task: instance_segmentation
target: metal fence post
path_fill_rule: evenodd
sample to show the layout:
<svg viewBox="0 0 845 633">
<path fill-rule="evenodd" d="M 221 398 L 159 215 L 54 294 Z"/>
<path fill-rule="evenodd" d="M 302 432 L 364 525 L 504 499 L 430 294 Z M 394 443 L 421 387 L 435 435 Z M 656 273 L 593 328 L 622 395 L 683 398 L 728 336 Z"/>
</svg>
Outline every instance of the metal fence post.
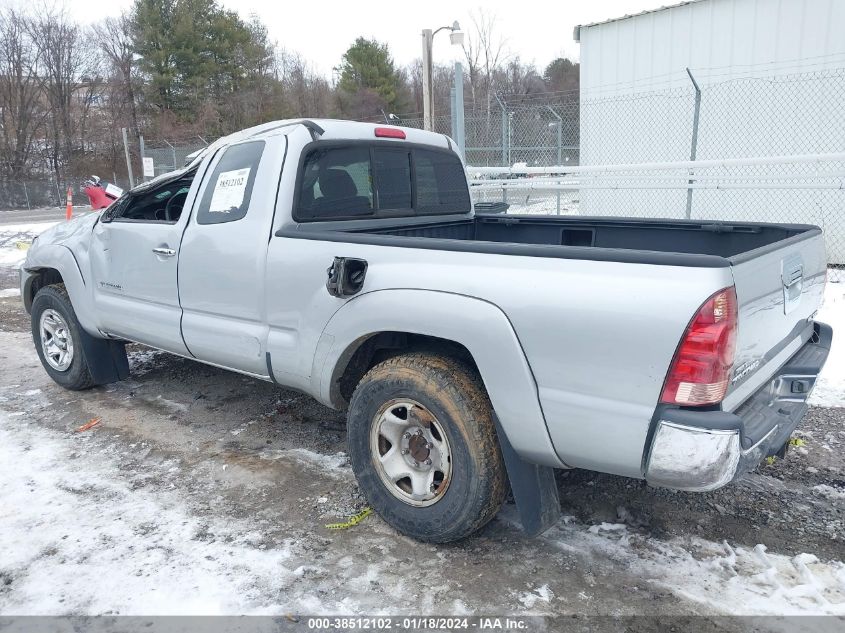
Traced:
<svg viewBox="0 0 845 633">
<path fill-rule="evenodd" d="M 146 177 L 144 173 L 144 159 L 146 155 L 145 150 L 145 143 L 143 135 L 139 135 L 139 143 L 141 162 L 142 171 L 141 172 L 141 180 L 142 182 L 146 181 Z"/>
<path fill-rule="evenodd" d="M 547 106 L 548 110 L 556 117 L 557 121 L 555 126 L 557 130 L 557 164 L 559 167 L 562 163 L 562 129 L 563 119 L 551 106 Z M 557 215 L 560 215 L 560 192 L 558 189 L 556 196 L 556 211 Z"/>
<path fill-rule="evenodd" d="M 464 114 L 463 75 L 462 65 L 460 61 L 456 61 L 454 72 L 454 88 L 455 92 L 454 100 L 456 129 L 454 133 L 456 142 L 460 150 L 462 157 L 466 160 L 465 141 Z"/>
<path fill-rule="evenodd" d="M 501 155 L 502 166 L 508 165 L 508 155 L 509 151 L 507 146 L 508 136 L 508 115 L 506 106 L 497 93 L 495 97 L 501 109 L 501 143 L 502 157 Z"/>
<path fill-rule="evenodd" d="M 23 189 L 24 191 L 27 208 L 29 210 L 31 210 L 26 183 L 27 182 L 23 181 Z"/>
<path fill-rule="evenodd" d="M 124 126 L 122 129 L 122 137 L 124 146 L 126 162 L 130 188 L 134 188 L 134 180 L 129 149 L 128 145 L 127 134 L 127 130 Z"/>
<path fill-rule="evenodd" d="M 176 151 L 174 146 L 165 140 L 163 142 L 168 145 L 171 149 L 173 163 L 172 164 L 172 170 L 175 170 L 177 161 L 176 160 Z"/>
<path fill-rule="evenodd" d="M 695 162 L 696 158 L 700 112 L 701 98 L 701 90 L 689 68 L 685 68 L 695 90 L 695 100 L 693 124 L 690 155 L 690 160 Z M 686 219 L 690 219 L 692 210 L 692 200 L 693 190 L 691 186 L 694 180 L 690 179 L 687 184 L 691 185 L 687 189 L 686 214 Z"/>
<path fill-rule="evenodd" d="M 456 118 L 457 114 L 455 102 L 455 90 L 454 85 L 450 91 L 450 103 L 451 125 L 451 134 L 454 139 L 457 133 L 457 122 Z"/>
</svg>

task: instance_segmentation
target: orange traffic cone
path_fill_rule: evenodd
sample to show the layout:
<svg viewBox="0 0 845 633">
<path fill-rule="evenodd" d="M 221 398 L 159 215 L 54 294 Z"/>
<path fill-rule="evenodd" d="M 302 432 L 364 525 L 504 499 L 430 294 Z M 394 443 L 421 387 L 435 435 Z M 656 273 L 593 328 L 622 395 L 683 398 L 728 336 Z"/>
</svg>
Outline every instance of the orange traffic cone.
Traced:
<svg viewBox="0 0 845 633">
<path fill-rule="evenodd" d="M 71 220 L 73 211 L 72 210 L 72 188 L 70 185 L 67 190 L 66 220 L 68 221 Z"/>
</svg>

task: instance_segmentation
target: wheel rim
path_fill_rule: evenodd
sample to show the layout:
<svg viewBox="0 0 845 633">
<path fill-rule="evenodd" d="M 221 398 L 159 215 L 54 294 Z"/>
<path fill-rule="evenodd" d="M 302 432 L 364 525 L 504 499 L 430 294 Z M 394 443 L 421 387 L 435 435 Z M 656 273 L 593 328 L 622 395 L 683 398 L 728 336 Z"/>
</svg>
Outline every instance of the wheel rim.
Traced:
<svg viewBox="0 0 845 633">
<path fill-rule="evenodd" d="M 67 323 L 61 314 L 52 309 L 47 309 L 40 315 L 39 326 L 41 344 L 44 357 L 49 366 L 58 371 L 64 371 L 68 369 L 73 361 L 74 353 L 73 340 Z"/>
<path fill-rule="evenodd" d="M 407 504 L 418 507 L 430 506 L 440 500 L 446 492 L 451 479 L 452 465 L 450 445 L 442 426 L 433 414 L 418 402 L 410 399 L 397 399 L 387 403 L 380 408 L 371 425 L 370 438 L 370 449 L 381 481 L 393 495 Z"/>
</svg>

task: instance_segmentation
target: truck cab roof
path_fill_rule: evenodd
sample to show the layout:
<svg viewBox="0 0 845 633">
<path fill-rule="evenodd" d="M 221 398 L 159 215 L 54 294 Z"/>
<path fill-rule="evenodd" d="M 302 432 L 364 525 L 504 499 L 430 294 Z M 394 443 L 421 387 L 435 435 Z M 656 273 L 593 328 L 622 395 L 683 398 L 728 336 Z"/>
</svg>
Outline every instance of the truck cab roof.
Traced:
<svg viewBox="0 0 845 633">
<path fill-rule="evenodd" d="M 284 119 L 270 122 L 242 130 L 220 138 L 204 149 L 189 155 L 190 161 L 186 167 L 199 163 L 204 156 L 220 147 L 249 139 L 263 139 L 282 134 L 288 134 L 292 128 L 301 126 L 309 130 L 313 140 L 369 140 L 380 138 L 387 142 L 405 142 L 450 149 L 456 146 L 447 135 L 418 129 L 384 124 L 330 119 Z M 394 137 L 377 135 L 376 130 L 389 130 L 398 135 Z M 399 136 L 400 132 L 404 137 Z"/>
</svg>

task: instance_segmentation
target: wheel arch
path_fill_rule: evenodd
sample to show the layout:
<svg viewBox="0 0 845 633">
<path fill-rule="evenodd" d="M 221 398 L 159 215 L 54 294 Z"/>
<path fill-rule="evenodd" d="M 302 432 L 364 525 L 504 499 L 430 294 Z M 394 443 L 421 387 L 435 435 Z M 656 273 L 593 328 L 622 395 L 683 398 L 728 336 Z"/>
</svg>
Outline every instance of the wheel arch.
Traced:
<svg viewBox="0 0 845 633">
<path fill-rule="evenodd" d="M 74 254 L 66 246 L 55 244 L 38 246 L 37 250 L 30 254 L 22 270 L 21 289 L 22 299 L 27 312 L 31 311 L 32 302 L 38 290 L 44 286 L 59 283 L 64 284 L 80 325 L 92 336 L 101 337 L 91 304 L 91 295 Z"/>
<path fill-rule="evenodd" d="M 480 299 L 447 292 L 410 289 L 372 291 L 350 300 L 336 312 L 323 331 L 312 369 L 313 389 L 325 403 L 340 409 L 346 406 L 350 390 L 372 365 L 389 356 L 410 349 L 430 349 L 453 356 L 461 357 L 477 369 L 505 435 L 519 455 L 532 462 L 557 467 L 565 467 L 556 454 L 548 433 L 531 369 L 514 329 L 504 312 L 496 305 Z"/>
</svg>

